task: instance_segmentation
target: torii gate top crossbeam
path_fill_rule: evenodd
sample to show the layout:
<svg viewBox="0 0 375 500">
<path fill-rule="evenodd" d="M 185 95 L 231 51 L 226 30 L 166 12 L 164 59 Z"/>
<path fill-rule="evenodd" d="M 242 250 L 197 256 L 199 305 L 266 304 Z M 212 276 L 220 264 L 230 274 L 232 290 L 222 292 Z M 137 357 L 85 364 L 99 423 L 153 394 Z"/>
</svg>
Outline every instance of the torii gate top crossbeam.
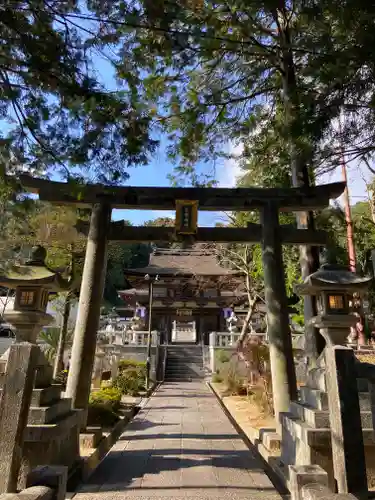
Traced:
<svg viewBox="0 0 375 500">
<path fill-rule="evenodd" d="M 245 211 L 262 207 L 272 201 L 281 209 L 292 211 L 302 211 L 320 209 L 325 207 L 329 204 L 329 200 L 339 197 L 345 189 L 345 182 L 339 182 L 307 188 L 200 188 L 190 187 L 186 188 L 164 187 L 114 187 L 97 184 L 79 185 L 39 179 L 26 175 L 21 175 L 20 180 L 22 186 L 26 191 L 38 194 L 40 200 L 60 204 L 74 204 L 81 207 L 89 207 L 94 204 L 106 201 L 114 208 L 123 209 L 168 210 L 174 210 L 176 206 L 176 200 L 196 200 L 199 204 L 199 210 L 210 211 Z"/>
</svg>

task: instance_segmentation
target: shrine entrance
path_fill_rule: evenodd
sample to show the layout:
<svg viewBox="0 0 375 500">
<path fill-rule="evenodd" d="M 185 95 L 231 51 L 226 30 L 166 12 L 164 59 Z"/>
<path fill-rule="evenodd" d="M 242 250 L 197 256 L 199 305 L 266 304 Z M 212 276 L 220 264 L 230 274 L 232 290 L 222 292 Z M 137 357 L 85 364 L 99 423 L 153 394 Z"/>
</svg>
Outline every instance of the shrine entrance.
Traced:
<svg viewBox="0 0 375 500">
<path fill-rule="evenodd" d="M 90 225 L 82 221 L 76 228 L 88 236 L 77 320 L 66 392 L 66 396 L 72 399 L 74 408 L 87 410 L 96 342 L 104 284 L 108 241 L 134 242 L 185 241 L 194 242 L 261 243 L 264 274 L 264 284 L 274 405 L 277 423 L 279 413 L 289 411 L 290 402 L 297 399 L 297 391 L 283 267 L 282 245 L 323 246 L 327 241 L 326 232 L 279 224 L 279 211 L 307 213 L 327 207 L 331 199 L 339 198 L 345 188 L 345 183 L 341 182 L 306 188 L 198 188 L 116 187 L 54 182 L 23 175 L 20 181 L 25 190 L 39 195 L 40 200 L 58 204 L 66 204 L 92 209 Z M 176 227 L 133 227 L 122 221 L 111 222 L 112 209 L 151 210 L 176 210 Z M 205 211 L 227 212 L 258 210 L 260 215 L 260 224 L 251 223 L 242 228 L 224 227 L 197 227 L 198 209 Z M 151 287 L 156 276 L 148 275 Z M 308 219 L 300 216 L 301 224 Z"/>
<path fill-rule="evenodd" d="M 194 321 L 185 321 L 180 319 L 173 321 L 172 326 L 171 339 L 172 343 L 185 343 L 189 344 L 196 343 L 197 339 L 196 322 Z"/>
</svg>

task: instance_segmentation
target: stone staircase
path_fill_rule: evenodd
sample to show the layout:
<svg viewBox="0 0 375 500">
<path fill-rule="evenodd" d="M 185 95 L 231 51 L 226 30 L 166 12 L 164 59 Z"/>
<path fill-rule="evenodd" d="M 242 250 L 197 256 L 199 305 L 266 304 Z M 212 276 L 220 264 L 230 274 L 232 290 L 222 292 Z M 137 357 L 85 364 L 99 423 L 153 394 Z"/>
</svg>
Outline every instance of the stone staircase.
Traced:
<svg viewBox="0 0 375 500">
<path fill-rule="evenodd" d="M 165 381 L 188 381 L 204 379 L 203 353 L 201 345 L 194 345 L 196 344 L 189 345 L 185 344 L 181 345 L 167 346 L 167 357 L 165 377 Z"/>
<path fill-rule="evenodd" d="M 41 464 L 61 465 L 68 466 L 70 473 L 80 461 L 79 438 L 79 432 L 81 416 L 81 410 L 73 410 L 71 399 L 62 397 L 61 391 L 62 387 L 58 384 L 48 384 L 33 389 L 31 404 L 29 410 L 28 422 L 25 432 L 23 451 L 22 464 L 19 480 L 19 487 L 24 488 L 26 483 L 26 477 L 31 470 Z"/>
</svg>

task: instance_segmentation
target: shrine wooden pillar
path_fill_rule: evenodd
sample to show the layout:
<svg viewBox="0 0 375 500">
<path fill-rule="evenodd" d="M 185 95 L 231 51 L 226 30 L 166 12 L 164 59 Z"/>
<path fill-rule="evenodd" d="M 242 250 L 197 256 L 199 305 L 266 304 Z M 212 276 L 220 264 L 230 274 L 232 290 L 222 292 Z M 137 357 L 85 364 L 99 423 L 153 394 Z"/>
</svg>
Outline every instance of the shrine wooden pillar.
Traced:
<svg viewBox="0 0 375 500">
<path fill-rule="evenodd" d="M 265 298 L 267 309 L 267 316 L 270 358 L 274 405 L 276 424 L 280 429 L 279 414 L 283 412 L 288 412 L 291 400 L 297 400 L 297 392 L 296 379 L 293 355 L 291 333 L 289 323 L 289 319 L 282 253 L 282 236 L 278 216 L 278 205 L 269 202 L 261 209 L 262 239 L 262 253 L 264 276 Z"/>
<path fill-rule="evenodd" d="M 107 236 L 109 231 L 111 216 L 111 206 L 107 203 L 93 204 L 88 237 L 78 309 L 66 390 L 66 397 L 72 398 L 73 408 L 83 409 L 82 428 L 86 427 L 88 402 L 91 386 L 91 379 L 95 356 L 96 344 L 107 263 Z"/>
</svg>

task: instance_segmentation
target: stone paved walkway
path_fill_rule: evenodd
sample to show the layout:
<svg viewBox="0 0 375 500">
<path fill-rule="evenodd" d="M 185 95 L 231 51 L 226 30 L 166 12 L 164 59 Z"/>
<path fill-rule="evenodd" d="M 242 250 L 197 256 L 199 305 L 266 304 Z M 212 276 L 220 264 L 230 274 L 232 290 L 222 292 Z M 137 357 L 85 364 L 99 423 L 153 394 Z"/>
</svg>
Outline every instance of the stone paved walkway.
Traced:
<svg viewBox="0 0 375 500">
<path fill-rule="evenodd" d="M 192 497 L 201 499 L 226 498 L 254 500 L 280 500 L 280 496 L 263 470 L 261 461 L 246 446 L 233 427 L 214 396 L 206 385 L 200 382 L 184 383 L 166 383 L 156 392 L 126 430 L 88 481 L 75 496 L 75 500 L 95 500 L 99 497 L 108 500 L 136 497 L 153 499 L 171 497 L 175 499 Z"/>
</svg>

